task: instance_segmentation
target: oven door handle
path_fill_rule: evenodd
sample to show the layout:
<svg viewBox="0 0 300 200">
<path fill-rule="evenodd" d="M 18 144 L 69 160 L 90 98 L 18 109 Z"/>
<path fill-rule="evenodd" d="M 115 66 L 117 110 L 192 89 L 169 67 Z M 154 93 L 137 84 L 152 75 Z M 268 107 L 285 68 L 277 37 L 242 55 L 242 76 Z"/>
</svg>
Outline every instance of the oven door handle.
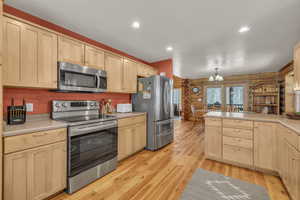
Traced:
<svg viewBox="0 0 300 200">
<path fill-rule="evenodd" d="M 106 125 L 102 125 L 94 126 L 85 127 L 71 128 L 70 134 L 69 136 L 71 137 L 85 134 L 90 133 L 97 131 L 106 130 L 106 129 L 115 128 L 117 127 L 116 124 L 110 124 Z"/>
</svg>

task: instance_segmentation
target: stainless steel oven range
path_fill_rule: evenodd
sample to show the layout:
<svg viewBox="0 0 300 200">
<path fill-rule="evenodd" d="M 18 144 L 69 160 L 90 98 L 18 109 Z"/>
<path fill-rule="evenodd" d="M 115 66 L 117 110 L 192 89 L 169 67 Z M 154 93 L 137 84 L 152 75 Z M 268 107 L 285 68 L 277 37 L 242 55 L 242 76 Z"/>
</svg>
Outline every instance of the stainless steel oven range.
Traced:
<svg viewBox="0 0 300 200">
<path fill-rule="evenodd" d="M 99 114 L 99 103 L 96 101 L 52 101 L 52 118 L 56 120 L 63 121 L 68 123 L 68 182 L 67 192 L 72 193 L 78 190 L 88 184 L 112 171 L 116 168 L 117 162 L 118 136 L 117 125 L 117 121 L 115 117 Z"/>
</svg>

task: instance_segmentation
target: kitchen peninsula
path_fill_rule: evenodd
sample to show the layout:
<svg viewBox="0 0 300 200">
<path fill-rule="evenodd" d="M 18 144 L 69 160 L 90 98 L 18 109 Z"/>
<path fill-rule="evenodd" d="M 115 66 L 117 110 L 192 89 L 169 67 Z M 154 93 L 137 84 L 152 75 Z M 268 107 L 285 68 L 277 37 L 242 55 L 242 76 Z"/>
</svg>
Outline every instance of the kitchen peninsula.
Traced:
<svg viewBox="0 0 300 200">
<path fill-rule="evenodd" d="M 253 113 L 216 112 L 210 112 L 205 115 L 205 152 L 206 158 L 244 167 L 255 170 L 274 174 L 280 176 L 293 199 L 299 199 L 300 191 L 300 125 L 299 121 L 287 119 L 284 117 L 276 115 L 268 115 Z"/>
</svg>

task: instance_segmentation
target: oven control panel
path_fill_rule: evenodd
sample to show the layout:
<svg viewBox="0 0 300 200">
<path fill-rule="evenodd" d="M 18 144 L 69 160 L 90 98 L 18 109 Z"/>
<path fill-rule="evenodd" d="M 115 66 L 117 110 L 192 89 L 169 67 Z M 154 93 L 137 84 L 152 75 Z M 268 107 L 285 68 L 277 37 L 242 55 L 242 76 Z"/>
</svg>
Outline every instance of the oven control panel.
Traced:
<svg viewBox="0 0 300 200">
<path fill-rule="evenodd" d="M 62 112 L 75 111 L 92 110 L 98 110 L 100 109 L 99 102 L 97 101 L 61 101 L 55 100 L 53 101 L 52 102 L 52 112 Z"/>
</svg>

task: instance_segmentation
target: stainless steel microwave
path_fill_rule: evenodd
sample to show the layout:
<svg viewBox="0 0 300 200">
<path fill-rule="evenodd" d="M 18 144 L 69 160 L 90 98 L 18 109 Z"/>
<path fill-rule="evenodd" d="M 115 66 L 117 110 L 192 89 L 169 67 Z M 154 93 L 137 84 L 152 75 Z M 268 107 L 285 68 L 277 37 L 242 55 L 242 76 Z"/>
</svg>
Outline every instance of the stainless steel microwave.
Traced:
<svg viewBox="0 0 300 200">
<path fill-rule="evenodd" d="M 64 91 L 87 92 L 105 92 L 107 89 L 107 78 L 106 71 L 100 70 L 95 69 L 84 66 L 69 63 L 65 62 L 58 62 L 58 90 Z"/>
</svg>

